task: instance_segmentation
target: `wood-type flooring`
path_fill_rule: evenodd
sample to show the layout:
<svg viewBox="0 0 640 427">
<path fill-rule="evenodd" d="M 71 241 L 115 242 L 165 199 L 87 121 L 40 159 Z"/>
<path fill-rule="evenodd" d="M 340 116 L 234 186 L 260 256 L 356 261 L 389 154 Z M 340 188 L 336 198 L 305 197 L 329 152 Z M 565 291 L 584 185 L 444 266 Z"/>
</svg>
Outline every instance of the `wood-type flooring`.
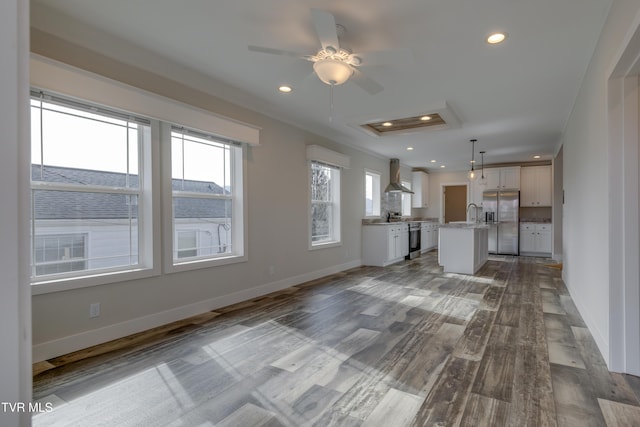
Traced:
<svg viewBox="0 0 640 427">
<path fill-rule="evenodd" d="M 34 415 L 33 426 L 476 426 L 640 426 L 640 378 L 609 372 L 590 334 L 572 302 L 558 270 L 547 265 L 550 260 L 522 257 L 494 257 L 474 276 L 442 273 L 435 250 L 415 259 L 384 268 L 361 267 L 126 338 L 34 365 L 34 400 L 53 405 L 53 411 Z"/>
</svg>

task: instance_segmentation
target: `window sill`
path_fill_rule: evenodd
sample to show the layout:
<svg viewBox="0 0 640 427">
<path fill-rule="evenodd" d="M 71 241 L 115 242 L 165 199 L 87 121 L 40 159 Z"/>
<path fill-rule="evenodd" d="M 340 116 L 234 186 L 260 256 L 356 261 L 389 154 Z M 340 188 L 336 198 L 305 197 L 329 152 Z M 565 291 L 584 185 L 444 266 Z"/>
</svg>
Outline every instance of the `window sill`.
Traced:
<svg viewBox="0 0 640 427">
<path fill-rule="evenodd" d="M 51 280 L 35 281 L 31 283 L 31 292 L 32 296 L 84 288 L 146 278 L 159 275 L 159 271 L 155 269 L 140 268 L 140 269 L 101 273 L 79 277 L 65 278 Z"/>
<path fill-rule="evenodd" d="M 313 244 L 309 246 L 309 250 L 311 251 L 330 248 L 338 247 L 342 246 L 342 242 L 340 241 L 332 241 L 330 242 Z"/>
<path fill-rule="evenodd" d="M 166 264 L 165 273 L 174 273 L 206 268 L 211 268 L 224 265 L 246 262 L 248 261 L 247 255 L 232 255 L 213 259 L 198 259 L 189 261 L 181 262 L 177 264 L 169 263 Z"/>
</svg>

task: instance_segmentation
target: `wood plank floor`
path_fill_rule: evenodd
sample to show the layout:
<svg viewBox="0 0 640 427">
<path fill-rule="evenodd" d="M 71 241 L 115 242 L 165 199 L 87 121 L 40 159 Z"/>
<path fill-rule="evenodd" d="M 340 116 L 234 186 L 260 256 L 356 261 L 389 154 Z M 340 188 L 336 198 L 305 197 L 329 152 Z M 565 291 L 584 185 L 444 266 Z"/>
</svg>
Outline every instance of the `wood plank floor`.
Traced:
<svg viewBox="0 0 640 427">
<path fill-rule="evenodd" d="M 34 365 L 34 400 L 53 403 L 54 411 L 33 416 L 34 426 L 430 426 L 640 426 L 640 379 L 609 372 L 563 283 L 558 269 L 545 265 L 548 260 L 522 257 L 494 257 L 474 276 L 445 274 L 437 264 L 436 251 L 387 268 L 363 267 L 92 348 Z"/>
</svg>

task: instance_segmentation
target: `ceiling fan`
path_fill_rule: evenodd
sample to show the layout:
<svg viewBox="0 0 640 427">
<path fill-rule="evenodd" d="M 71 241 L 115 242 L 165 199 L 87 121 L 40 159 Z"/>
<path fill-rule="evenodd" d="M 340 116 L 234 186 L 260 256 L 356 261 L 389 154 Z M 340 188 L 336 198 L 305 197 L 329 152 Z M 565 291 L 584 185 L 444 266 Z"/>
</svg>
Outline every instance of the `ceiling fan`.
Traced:
<svg viewBox="0 0 640 427">
<path fill-rule="evenodd" d="M 412 56 L 409 49 L 397 49 L 371 52 L 353 53 L 346 47 L 340 47 L 339 40 L 338 28 L 344 28 L 336 25 L 334 16 L 328 12 L 316 9 L 311 9 L 311 17 L 322 48 L 312 55 L 265 47 L 249 45 L 248 49 L 255 52 L 296 57 L 302 59 L 313 62 L 313 70 L 321 81 L 330 86 L 340 85 L 350 80 L 368 93 L 373 95 L 382 91 L 383 87 L 377 82 L 363 73 L 358 68 L 362 66 L 404 63 L 412 61 Z"/>
</svg>

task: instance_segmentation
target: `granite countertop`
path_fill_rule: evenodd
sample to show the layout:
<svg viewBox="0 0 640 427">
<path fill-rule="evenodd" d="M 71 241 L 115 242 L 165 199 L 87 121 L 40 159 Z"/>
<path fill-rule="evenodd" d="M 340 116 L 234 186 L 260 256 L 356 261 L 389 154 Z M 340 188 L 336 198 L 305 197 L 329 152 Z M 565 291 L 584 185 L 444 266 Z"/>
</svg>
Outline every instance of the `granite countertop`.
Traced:
<svg viewBox="0 0 640 427">
<path fill-rule="evenodd" d="M 398 219 L 393 219 L 389 222 L 384 221 L 383 219 L 373 218 L 366 218 L 362 219 L 362 225 L 386 225 L 402 223 L 419 222 L 439 223 L 439 220 L 436 218 L 420 218 L 405 217 Z"/>
<path fill-rule="evenodd" d="M 520 218 L 520 223 L 552 223 L 552 220 L 549 218 L 530 218 L 522 217 L 524 218 Z"/>
</svg>

